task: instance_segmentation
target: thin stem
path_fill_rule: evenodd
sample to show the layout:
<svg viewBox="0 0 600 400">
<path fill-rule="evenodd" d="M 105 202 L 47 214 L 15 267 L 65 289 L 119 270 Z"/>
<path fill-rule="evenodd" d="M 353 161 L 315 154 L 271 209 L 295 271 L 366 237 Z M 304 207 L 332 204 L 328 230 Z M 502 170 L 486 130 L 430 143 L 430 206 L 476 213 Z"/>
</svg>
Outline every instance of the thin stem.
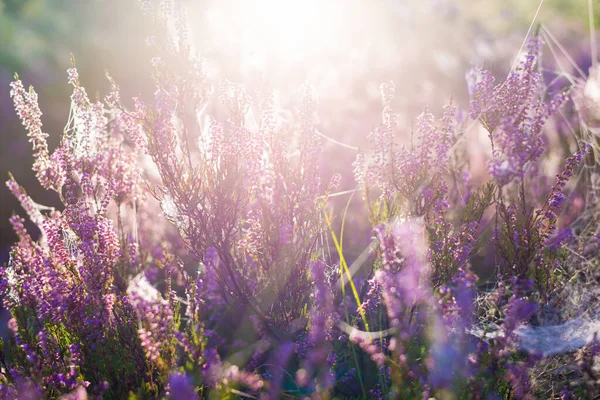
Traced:
<svg viewBox="0 0 600 400">
<path fill-rule="evenodd" d="M 594 17 L 593 2 L 592 0 L 588 0 L 588 14 L 589 18 L 590 40 L 591 51 L 592 65 L 596 69 L 598 60 L 596 42 L 595 28 Z"/>
<path fill-rule="evenodd" d="M 583 79 L 588 79 L 583 71 L 577 64 L 566 50 L 561 44 L 554 36 L 551 32 L 544 27 L 542 26 L 543 31 L 545 32 L 548 37 L 552 40 L 561 51 L 564 55 L 565 57 L 571 64 L 580 75 Z"/>
<path fill-rule="evenodd" d="M 533 27 L 538 16 L 542 6 L 544 2 L 544 0 L 540 0 L 540 2 L 533 18 L 523 41 L 515 59 L 511 67 L 509 74 L 514 70 L 518 62 L 519 56 L 525 45 Z"/>
</svg>

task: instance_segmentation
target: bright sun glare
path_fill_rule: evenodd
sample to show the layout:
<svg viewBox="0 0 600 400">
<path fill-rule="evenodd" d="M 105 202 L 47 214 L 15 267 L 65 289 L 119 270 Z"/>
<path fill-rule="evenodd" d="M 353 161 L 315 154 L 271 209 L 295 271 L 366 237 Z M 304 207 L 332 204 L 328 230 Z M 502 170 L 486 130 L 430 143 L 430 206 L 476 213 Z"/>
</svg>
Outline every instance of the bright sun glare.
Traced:
<svg viewBox="0 0 600 400">
<path fill-rule="evenodd" d="M 340 33 L 342 26 L 341 8 L 343 4 L 336 0 L 325 1 L 311 0 L 298 1 L 286 0 L 259 0 L 255 1 L 236 1 L 236 12 L 239 16 L 237 31 L 239 32 L 241 48 L 258 63 L 262 62 L 266 57 L 283 62 L 293 62 L 305 59 L 338 44 L 343 39 Z"/>
</svg>

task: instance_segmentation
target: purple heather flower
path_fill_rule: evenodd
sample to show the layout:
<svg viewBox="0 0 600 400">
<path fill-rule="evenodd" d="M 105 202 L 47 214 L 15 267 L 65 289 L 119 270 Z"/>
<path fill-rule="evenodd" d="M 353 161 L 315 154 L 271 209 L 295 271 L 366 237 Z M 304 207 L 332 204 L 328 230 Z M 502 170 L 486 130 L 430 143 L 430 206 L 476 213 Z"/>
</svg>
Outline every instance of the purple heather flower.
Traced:
<svg viewBox="0 0 600 400">
<path fill-rule="evenodd" d="M 168 394 L 167 398 L 171 400 L 180 399 L 191 399 L 189 400 L 199 399 L 199 396 L 196 391 L 192 383 L 187 375 L 180 373 L 170 373 L 168 380 Z"/>
<path fill-rule="evenodd" d="M 471 100 L 471 118 L 480 120 L 489 133 L 494 152 L 489 164 L 490 173 L 500 185 L 504 185 L 516 179 L 522 179 L 529 168 L 538 161 L 545 148 L 542 129 L 545 123 L 568 99 L 568 93 L 560 92 L 551 97 L 547 103 L 540 99 L 540 95 L 543 91 L 543 84 L 540 73 L 536 71 L 536 63 L 539 57 L 539 40 L 536 36 L 528 43 L 528 53 L 503 83 L 497 84 L 489 71 L 479 68 L 469 73 L 468 77 Z"/>
<path fill-rule="evenodd" d="M 140 322 L 140 326 L 138 332 L 140 339 L 149 359 L 154 362 L 161 357 L 161 352 L 165 347 L 169 345 L 168 341 L 172 336 L 172 330 L 173 314 L 168 301 L 162 297 L 160 293 L 142 276 L 138 276 L 130 283 L 127 293 L 131 304 L 137 313 Z"/>
</svg>

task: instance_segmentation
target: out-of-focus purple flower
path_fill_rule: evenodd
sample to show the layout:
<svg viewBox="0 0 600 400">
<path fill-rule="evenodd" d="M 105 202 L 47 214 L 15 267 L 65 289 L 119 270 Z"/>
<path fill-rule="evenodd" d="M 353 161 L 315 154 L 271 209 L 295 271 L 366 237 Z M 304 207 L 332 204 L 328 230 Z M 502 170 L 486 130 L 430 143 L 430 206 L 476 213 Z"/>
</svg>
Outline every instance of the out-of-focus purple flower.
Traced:
<svg viewBox="0 0 600 400">
<path fill-rule="evenodd" d="M 331 294 L 331 289 L 328 284 L 325 272 L 326 265 L 321 261 L 312 263 L 311 270 L 314 283 L 314 300 L 307 341 L 308 346 L 304 358 L 303 367 L 297 375 L 300 379 L 303 386 L 309 386 L 312 378 L 316 375 L 316 385 L 323 391 L 328 391 L 333 382 L 333 377 L 329 369 L 328 360 L 332 350 L 329 339 L 333 325 L 333 300 Z"/>
<path fill-rule="evenodd" d="M 235 366 L 231 366 L 225 371 L 224 378 L 226 382 L 230 382 L 240 384 L 252 390 L 256 391 L 261 389 L 264 385 L 263 380 L 257 375 L 246 371 L 240 370 L 240 368 L 234 365 Z"/>
<path fill-rule="evenodd" d="M 168 386 L 167 391 L 169 400 L 184 399 L 191 399 L 189 400 L 200 399 L 196 391 L 194 386 L 187 375 L 182 373 L 170 373 L 168 380 Z"/>
</svg>

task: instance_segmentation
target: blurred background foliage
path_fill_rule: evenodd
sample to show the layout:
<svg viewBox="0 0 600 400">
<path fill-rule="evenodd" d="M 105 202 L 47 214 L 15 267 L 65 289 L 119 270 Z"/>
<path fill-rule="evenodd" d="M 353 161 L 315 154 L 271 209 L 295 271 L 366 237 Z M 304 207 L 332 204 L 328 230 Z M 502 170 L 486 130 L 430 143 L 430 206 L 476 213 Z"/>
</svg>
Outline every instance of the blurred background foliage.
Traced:
<svg viewBox="0 0 600 400">
<path fill-rule="evenodd" d="M 289 106 L 300 84 L 308 78 L 320 93 L 320 129 L 335 139 L 360 147 L 380 115 L 379 83 L 394 79 L 397 88 L 396 107 L 408 130 L 416 115 L 428 104 L 435 112 L 452 97 L 463 109 L 468 106 L 464 76 L 470 65 L 486 63 L 497 68 L 498 75 L 505 74 L 514 59 L 539 4 L 536 0 L 347 0 L 324 12 L 323 24 L 336 23 L 344 37 L 316 38 L 313 48 L 291 49 L 295 56 L 285 59 L 265 49 L 260 37 L 249 47 L 247 31 L 252 29 L 254 1 L 216 0 L 188 1 L 190 31 L 200 55 L 207 59 L 207 69 L 212 78 L 239 81 L 252 93 L 256 82 L 264 82 L 280 91 L 276 93 L 282 106 Z M 30 170 L 32 158 L 25 131 L 16 117 L 9 94 L 9 84 L 16 72 L 27 86 L 32 84 L 38 93 L 45 131 L 49 133 L 51 149 L 56 145 L 68 117 L 71 91 L 65 80 L 72 53 L 87 93 L 104 95 L 108 87 L 104 71 L 108 70 L 122 88 L 122 99 L 152 95 L 150 58 L 153 51 L 144 42 L 151 31 L 135 0 L 0 0 L 0 180 L 5 181 L 10 170 L 37 202 L 51 206 L 56 200 L 40 189 Z M 588 4 L 586 0 L 546 0 L 537 19 L 560 38 L 586 73 L 589 65 Z M 8 250 L 15 238 L 7 221 L 12 212 L 22 213 L 17 203 L 2 184 L 0 191 L 0 250 L 2 261 L 7 259 Z M 344 189 L 354 185 L 350 167 L 356 154 L 334 147 L 327 150 L 336 162 L 326 167 L 344 175 Z M 308 26 L 303 34 L 309 34 L 312 27 Z"/>
</svg>

